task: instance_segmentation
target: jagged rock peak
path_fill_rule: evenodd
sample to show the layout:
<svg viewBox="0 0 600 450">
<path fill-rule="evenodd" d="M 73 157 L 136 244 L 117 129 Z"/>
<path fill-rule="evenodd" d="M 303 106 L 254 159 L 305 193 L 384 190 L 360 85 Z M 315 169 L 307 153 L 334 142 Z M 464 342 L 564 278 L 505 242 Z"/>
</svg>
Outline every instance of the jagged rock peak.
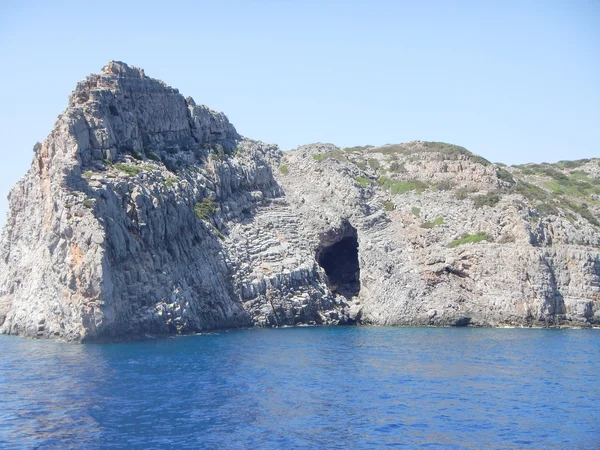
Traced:
<svg viewBox="0 0 600 450">
<path fill-rule="evenodd" d="M 160 158 L 173 167 L 177 166 L 185 159 L 188 163 L 192 153 L 198 159 L 206 158 L 210 152 L 221 148 L 226 152 L 232 152 L 241 138 L 226 116 L 196 103 L 191 97 L 185 98 L 175 89 L 161 81 L 146 76 L 143 70 L 120 62 L 112 61 L 105 66 L 100 74 L 92 74 L 78 84 L 69 99 L 69 107 L 63 115 L 75 129 L 79 147 L 78 156 L 84 166 L 96 164 L 105 160 L 114 161 L 124 154 L 145 155 Z"/>
<path fill-rule="evenodd" d="M 107 75 L 112 74 L 120 76 L 136 76 L 139 78 L 145 77 L 144 69 L 133 66 L 130 66 L 125 63 L 121 61 L 111 61 L 102 68 L 102 73 Z"/>
</svg>

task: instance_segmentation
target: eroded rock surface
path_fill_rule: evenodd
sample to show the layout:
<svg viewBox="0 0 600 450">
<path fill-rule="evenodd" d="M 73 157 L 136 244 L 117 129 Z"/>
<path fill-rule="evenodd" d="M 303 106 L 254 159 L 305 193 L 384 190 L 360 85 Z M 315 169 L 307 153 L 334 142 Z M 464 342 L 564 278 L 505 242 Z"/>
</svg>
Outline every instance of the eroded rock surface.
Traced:
<svg viewBox="0 0 600 450">
<path fill-rule="evenodd" d="M 32 167 L 8 195 L 10 208 L 0 247 L 0 332 L 79 341 L 126 338 L 147 334 L 190 333 L 225 327 L 363 323 L 387 325 L 550 325 L 589 326 L 600 323 L 600 264 L 598 210 L 600 195 L 600 167 L 598 159 L 552 165 L 534 165 L 505 168 L 491 164 L 459 147 L 418 141 L 394 146 L 341 149 L 329 144 L 312 144 L 283 154 L 277 147 L 241 137 L 226 118 L 124 63 L 111 62 L 99 73 L 78 84 L 47 140 L 35 146 Z"/>
</svg>

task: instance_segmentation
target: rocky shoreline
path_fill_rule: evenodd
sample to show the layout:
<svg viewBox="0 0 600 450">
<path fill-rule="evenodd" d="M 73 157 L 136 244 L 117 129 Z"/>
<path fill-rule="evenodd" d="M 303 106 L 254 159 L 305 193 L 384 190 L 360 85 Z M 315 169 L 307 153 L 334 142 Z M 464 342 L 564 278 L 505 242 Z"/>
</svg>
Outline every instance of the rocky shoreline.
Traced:
<svg viewBox="0 0 600 450">
<path fill-rule="evenodd" d="M 600 159 L 508 167 L 491 163 L 459 146 L 418 141 L 395 145 L 342 148 L 320 142 L 283 153 L 277 146 L 241 137 L 225 115 L 212 111 L 136 68 L 112 61 L 99 73 L 79 83 L 47 139 L 35 145 L 32 167 L 9 193 L 9 215 L 0 240 L 0 333 L 80 342 L 127 339 L 135 336 L 187 334 L 217 329 L 260 326 L 363 324 L 405 326 L 458 326 L 595 327 L 600 325 Z"/>
</svg>

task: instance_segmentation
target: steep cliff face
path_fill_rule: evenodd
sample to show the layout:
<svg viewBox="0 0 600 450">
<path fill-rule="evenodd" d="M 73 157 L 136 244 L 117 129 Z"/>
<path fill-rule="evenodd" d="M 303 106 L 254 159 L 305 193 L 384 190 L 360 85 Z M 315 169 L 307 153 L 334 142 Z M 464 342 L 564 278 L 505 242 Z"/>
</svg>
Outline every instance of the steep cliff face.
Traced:
<svg viewBox="0 0 600 450">
<path fill-rule="evenodd" d="M 43 144 L 36 145 L 32 168 L 10 193 L 10 213 L 2 237 L 0 272 L 0 320 L 2 333 L 63 338 L 76 341 L 131 336 L 147 333 L 182 333 L 229 327 L 329 321 L 326 314 L 342 308 L 328 292 L 313 255 L 298 243 L 302 231 L 295 226 L 296 219 L 271 171 L 282 156 L 278 148 L 241 138 L 226 117 L 181 96 L 177 91 L 156 80 L 144 76 L 143 71 L 115 61 L 77 86 L 69 101 L 69 108 L 58 118 L 53 131 Z"/>
<path fill-rule="evenodd" d="M 597 210 L 600 188 L 598 159 L 560 166 L 498 167 L 455 146 L 417 142 L 395 146 L 343 149 L 317 143 L 284 154 L 274 146 L 241 137 L 223 114 L 217 113 L 123 63 L 113 62 L 78 85 L 49 137 L 36 147 L 31 169 L 9 194 L 10 210 L 0 245 L 0 332 L 77 341 L 120 338 L 148 334 L 187 333 L 226 327 L 353 323 L 424 325 L 591 325 L 600 322 L 600 261 Z"/>
</svg>

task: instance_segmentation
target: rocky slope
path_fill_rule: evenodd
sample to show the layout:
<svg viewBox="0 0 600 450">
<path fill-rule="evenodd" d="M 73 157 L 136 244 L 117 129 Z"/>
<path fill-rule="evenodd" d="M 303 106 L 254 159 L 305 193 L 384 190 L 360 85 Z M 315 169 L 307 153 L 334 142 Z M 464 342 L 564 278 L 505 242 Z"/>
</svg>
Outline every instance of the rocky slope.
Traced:
<svg viewBox="0 0 600 450">
<path fill-rule="evenodd" d="M 178 91 L 124 63 L 111 62 L 98 74 L 79 83 L 49 137 L 36 147 L 31 169 L 9 194 L 10 210 L 0 245 L 0 332 L 79 341 L 118 339 L 147 334 L 187 333 L 227 327 L 308 324 L 457 325 L 591 326 L 600 322 L 600 252 L 599 248 L 600 160 L 508 167 L 492 164 L 462 148 L 440 143 L 412 142 L 407 144 L 343 149 L 327 144 L 312 144 L 283 154 L 277 147 L 241 137 L 225 117 L 180 95 Z"/>
</svg>

